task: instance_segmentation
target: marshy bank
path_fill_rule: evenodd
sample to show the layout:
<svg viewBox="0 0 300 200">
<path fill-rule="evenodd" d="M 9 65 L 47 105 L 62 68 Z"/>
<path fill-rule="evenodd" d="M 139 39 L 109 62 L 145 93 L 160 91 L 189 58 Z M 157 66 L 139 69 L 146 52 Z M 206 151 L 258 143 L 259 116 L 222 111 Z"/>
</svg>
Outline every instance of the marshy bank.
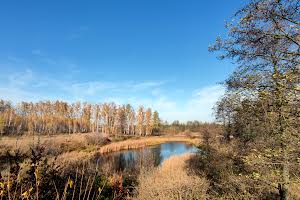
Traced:
<svg viewBox="0 0 300 200">
<path fill-rule="evenodd" d="M 175 136 L 170 135 L 162 136 L 151 136 L 147 137 L 129 136 L 123 136 L 108 138 L 101 137 L 101 134 L 93 133 L 87 133 L 83 134 L 74 134 L 68 135 L 64 134 L 49 136 L 41 135 L 43 136 L 36 136 L 4 137 L 0 137 L 0 160 L 2 164 L 2 170 L 7 160 L 7 152 L 18 150 L 24 157 L 28 157 L 27 155 L 34 146 L 39 145 L 44 146 L 45 155 L 49 158 L 56 158 L 61 163 L 67 164 L 89 159 L 98 153 L 102 154 L 119 151 L 139 148 L 156 145 L 168 142 L 184 142 L 190 144 L 199 145 L 202 141 L 196 136 L 191 137 L 183 135 Z"/>
<path fill-rule="evenodd" d="M 97 154 L 92 160 L 98 164 L 96 165 L 100 166 L 109 165 L 109 169 L 118 172 L 125 172 L 131 174 L 142 169 L 152 167 L 157 167 L 163 165 L 165 161 L 174 156 L 180 156 L 186 154 L 196 153 L 200 151 L 198 148 L 190 144 L 185 143 L 181 142 L 168 142 L 152 146 L 149 146 L 142 148 L 127 150 L 116 152 L 109 153 L 104 155 L 102 154 Z"/>
<path fill-rule="evenodd" d="M 1 148 L 6 152 L 1 159 L 1 175 L 0 179 L 1 185 L 0 191 L 4 199 L 17 199 L 21 197 L 31 199 L 77 199 L 80 197 L 82 199 L 118 199 L 131 198 L 138 184 L 138 180 L 139 174 L 147 169 L 151 170 L 160 165 L 169 157 L 197 151 L 197 148 L 191 144 L 200 144 L 200 139 L 181 136 L 154 136 L 142 138 L 137 137 L 131 138 L 116 138 L 112 140 L 104 139 L 95 134 L 70 135 L 72 136 L 60 135 L 51 137 L 43 136 L 38 138 L 26 137 L 16 139 L 7 137 L 1 139 Z"/>
</svg>

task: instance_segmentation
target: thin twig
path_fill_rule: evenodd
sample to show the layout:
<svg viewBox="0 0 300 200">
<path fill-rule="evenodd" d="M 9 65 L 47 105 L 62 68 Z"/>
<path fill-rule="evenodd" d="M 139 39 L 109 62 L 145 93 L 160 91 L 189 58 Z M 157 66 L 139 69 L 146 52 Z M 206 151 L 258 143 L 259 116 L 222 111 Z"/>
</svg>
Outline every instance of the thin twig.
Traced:
<svg viewBox="0 0 300 200">
<path fill-rule="evenodd" d="M 78 174 L 78 166 L 76 170 L 76 175 L 74 184 L 74 188 L 72 196 L 72 200 L 74 199 L 74 197 L 76 189 L 77 180 Z"/>
<path fill-rule="evenodd" d="M 88 194 L 87 199 L 88 200 L 93 186 L 95 180 L 96 174 L 95 174 L 93 178 L 93 180 L 91 184 L 90 189 Z"/>
<path fill-rule="evenodd" d="M 84 200 L 87 192 L 90 180 L 90 176 L 89 175 L 88 180 L 85 188 L 84 197 L 83 195 L 83 200 Z"/>
<path fill-rule="evenodd" d="M 82 173 L 80 186 L 79 199 L 80 200 L 81 198 L 82 189 L 82 185 L 84 173 L 84 164 L 83 166 Z"/>
<path fill-rule="evenodd" d="M 56 191 L 57 196 L 56 194 L 56 200 L 59 200 L 59 196 L 60 196 L 55 183 L 56 182 L 52 181 L 55 189 Z"/>
</svg>

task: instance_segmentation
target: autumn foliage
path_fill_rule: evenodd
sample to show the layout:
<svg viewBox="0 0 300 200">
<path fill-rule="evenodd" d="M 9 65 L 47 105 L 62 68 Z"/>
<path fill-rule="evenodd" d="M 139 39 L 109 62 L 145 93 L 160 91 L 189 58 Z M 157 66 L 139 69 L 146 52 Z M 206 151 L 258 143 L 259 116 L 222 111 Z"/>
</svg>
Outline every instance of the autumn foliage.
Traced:
<svg viewBox="0 0 300 200">
<path fill-rule="evenodd" d="M 157 111 L 154 115 L 149 107 L 146 111 L 141 105 L 136 113 L 134 109 L 131 105 L 117 105 L 113 103 L 93 104 L 77 102 L 72 104 L 61 101 L 42 101 L 34 103 L 32 102 L 23 102 L 19 103 L 15 106 L 9 101 L 0 100 L 0 131 L 1 135 L 23 134 L 46 134 L 69 133 L 67 134 L 76 133 L 101 132 L 107 136 L 118 135 L 151 135 L 155 129 L 157 132 L 159 121 L 160 121 Z"/>
</svg>

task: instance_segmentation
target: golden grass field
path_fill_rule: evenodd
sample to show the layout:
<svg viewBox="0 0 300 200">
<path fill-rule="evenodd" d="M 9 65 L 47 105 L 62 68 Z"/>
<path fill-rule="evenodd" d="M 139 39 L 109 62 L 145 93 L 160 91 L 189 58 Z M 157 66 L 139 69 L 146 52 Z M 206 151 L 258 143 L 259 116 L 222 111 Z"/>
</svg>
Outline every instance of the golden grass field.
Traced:
<svg viewBox="0 0 300 200">
<path fill-rule="evenodd" d="M 201 178 L 188 169 L 186 162 L 194 155 L 192 154 L 184 154 L 180 156 L 172 156 L 167 160 L 163 162 L 162 166 L 153 169 L 149 171 L 142 172 L 138 179 L 139 184 L 137 188 L 137 195 L 136 199 L 140 200 L 157 199 L 163 200 L 182 199 L 206 199 L 205 197 L 206 191 L 208 187 L 208 181 L 205 180 L 205 178 Z"/>
</svg>

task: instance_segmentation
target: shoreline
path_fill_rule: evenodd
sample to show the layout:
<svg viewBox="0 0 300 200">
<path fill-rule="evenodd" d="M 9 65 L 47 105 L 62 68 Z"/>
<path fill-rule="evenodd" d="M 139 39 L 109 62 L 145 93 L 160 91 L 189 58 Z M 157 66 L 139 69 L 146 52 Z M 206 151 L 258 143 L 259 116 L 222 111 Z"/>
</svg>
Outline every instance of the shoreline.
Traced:
<svg viewBox="0 0 300 200">
<path fill-rule="evenodd" d="M 99 135 L 92 133 L 85 134 L 63 135 L 56 135 L 51 137 L 45 136 L 40 136 L 40 144 L 46 147 L 45 149 L 46 155 L 50 160 L 56 156 L 57 160 L 63 164 L 68 164 L 73 163 L 79 161 L 84 161 L 90 159 L 97 154 L 102 155 L 115 152 L 128 150 L 142 148 L 149 146 L 153 146 L 169 142 L 182 142 L 197 146 L 201 144 L 201 140 L 198 135 L 198 137 L 192 137 L 185 135 L 173 135 L 151 136 L 147 136 L 143 137 L 139 136 L 127 138 L 122 138 L 123 140 L 119 140 L 120 138 L 108 138 L 112 141 L 108 144 L 102 143 L 105 138 L 99 138 Z M 5 158 L 4 150 L 12 151 L 16 149 L 20 149 L 22 153 L 28 152 L 33 145 L 37 142 L 37 136 L 33 141 L 33 137 L 29 136 L 24 136 L 20 137 L 8 137 L 2 138 L 3 145 L 0 147 L 3 151 L 0 158 Z M 14 145 L 18 143 L 17 147 Z"/>
<path fill-rule="evenodd" d="M 139 138 L 133 138 L 121 141 L 116 141 L 100 147 L 93 147 L 95 148 L 88 150 L 90 151 L 84 150 L 75 150 L 70 152 L 66 152 L 61 154 L 57 158 L 61 163 L 68 164 L 75 163 L 79 161 L 83 162 L 88 160 L 90 159 L 97 154 L 101 156 L 102 155 L 106 155 L 110 153 L 125 151 L 142 148 L 149 146 L 153 146 L 169 142 L 181 142 L 186 143 L 197 146 L 201 144 L 201 140 L 198 138 L 192 138 L 185 136 L 148 136 L 150 137 Z"/>
<path fill-rule="evenodd" d="M 105 154 L 115 152 L 134 149 L 137 149 L 149 146 L 153 146 L 169 142 L 182 142 L 197 146 L 202 142 L 199 138 L 192 138 L 185 136 L 148 136 L 150 137 L 145 137 L 133 139 L 128 139 L 123 141 L 115 142 L 102 146 L 101 146 L 97 152 L 101 154 Z"/>
</svg>

